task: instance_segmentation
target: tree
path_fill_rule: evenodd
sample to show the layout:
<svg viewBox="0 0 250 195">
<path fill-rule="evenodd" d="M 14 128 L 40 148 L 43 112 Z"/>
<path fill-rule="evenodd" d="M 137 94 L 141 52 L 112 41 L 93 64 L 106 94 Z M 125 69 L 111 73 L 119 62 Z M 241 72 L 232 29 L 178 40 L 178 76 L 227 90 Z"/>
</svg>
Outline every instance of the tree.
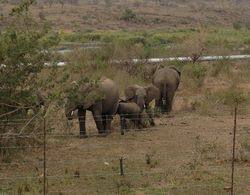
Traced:
<svg viewBox="0 0 250 195">
<path fill-rule="evenodd" d="M 38 80 L 38 75 L 44 68 L 44 63 L 50 61 L 51 57 L 49 50 L 49 48 L 58 43 L 57 35 L 50 33 L 45 20 L 40 20 L 38 24 L 32 17 L 29 11 L 29 7 L 34 3 L 34 0 L 27 0 L 13 9 L 9 15 L 8 20 L 3 22 L 7 24 L 5 27 L 0 33 L 0 111 L 0 132 L 1 136 L 0 143 L 0 158 L 4 161 L 10 161 L 14 150 L 8 149 L 8 146 L 14 147 L 18 145 L 17 150 L 21 145 L 34 144 L 39 140 L 39 135 L 34 139 L 21 139 L 17 136 L 31 132 L 41 132 L 42 126 L 38 116 L 42 116 L 39 108 L 37 108 L 37 104 L 44 103 L 38 90 L 47 85 L 48 84 Z M 28 109 L 33 108 L 35 115 L 28 119 Z"/>
<path fill-rule="evenodd" d="M 34 0 L 27 0 L 12 10 L 9 16 L 9 20 L 8 24 L 4 30 L 0 32 L 0 89 L 1 93 L 0 100 L 0 119 L 14 118 L 21 117 L 23 112 L 28 108 L 34 106 L 36 102 L 36 96 L 39 85 L 37 78 L 38 75 L 44 67 L 44 63 L 48 61 L 51 56 L 49 50 L 50 47 L 58 43 L 58 39 L 55 38 L 51 41 L 48 28 L 45 22 L 41 25 L 34 20 L 30 14 L 29 8 L 34 2 Z"/>
</svg>

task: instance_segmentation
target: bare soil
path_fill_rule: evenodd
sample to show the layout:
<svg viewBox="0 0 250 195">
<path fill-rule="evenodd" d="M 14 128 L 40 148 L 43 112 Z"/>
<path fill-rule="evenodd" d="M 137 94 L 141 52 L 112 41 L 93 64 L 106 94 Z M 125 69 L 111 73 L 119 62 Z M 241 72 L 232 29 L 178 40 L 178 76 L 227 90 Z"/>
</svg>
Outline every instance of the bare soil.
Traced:
<svg viewBox="0 0 250 195">
<path fill-rule="evenodd" d="M 202 116 L 194 112 L 179 111 L 167 116 L 156 117 L 156 126 L 142 131 L 131 130 L 120 136 L 119 126 L 107 137 L 97 137 L 92 118 L 88 116 L 87 124 L 89 139 L 78 139 L 78 121 L 74 121 L 70 134 L 60 134 L 56 136 L 48 135 L 46 156 L 47 178 L 48 192 L 52 194 L 164 194 L 228 194 L 227 190 L 230 186 L 233 121 L 233 117 L 229 111 L 219 116 Z M 15 195 L 18 191 L 25 192 L 30 191 L 35 194 L 41 193 L 43 184 L 43 149 L 39 148 L 26 151 L 9 165 L 1 164 L 1 178 L 13 178 L 6 180 L 1 180 L 2 188 L 6 188 Z M 241 152 L 243 151 L 242 144 L 244 140 L 249 142 L 250 120 L 250 115 L 238 115 L 238 124 L 237 128 L 235 185 L 237 194 L 249 194 L 250 172 L 249 158 L 244 159 Z M 124 163 L 124 176 L 120 176 L 119 161 L 121 157 L 125 158 Z"/>
<path fill-rule="evenodd" d="M 81 1 L 77 4 L 65 4 L 62 8 L 62 4 L 55 3 L 50 6 L 43 3 L 39 3 L 33 6 L 31 10 L 37 19 L 43 20 L 44 16 L 52 25 L 51 25 L 54 30 L 65 31 L 80 31 L 103 30 L 153 29 L 161 29 L 190 28 L 202 26 L 219 27 L 232 27 L 234 24 L 244 26 L 249 26 L 250 22 L 250 5 L 247 0 L 237 1 L 222 0 L 204 1 L 200 0 L 180 1 L 169 1 L 169 3 L 165 5 L 161 5 L 155 1 L 111 1 L 111 5 L 107 5 L 102 1 L 98 0 L 93 3 L 86 1 Z M 2 3 L 0 6 L 0 11 L 3 15 L 3 17 L 7 17 L 9 12 L 14 5 L 10 5 L 9 3 Z M 126 21 L 122 19 L 126 8 L 131 9 L 135 14 L 137 18 Z"/>
</svg>

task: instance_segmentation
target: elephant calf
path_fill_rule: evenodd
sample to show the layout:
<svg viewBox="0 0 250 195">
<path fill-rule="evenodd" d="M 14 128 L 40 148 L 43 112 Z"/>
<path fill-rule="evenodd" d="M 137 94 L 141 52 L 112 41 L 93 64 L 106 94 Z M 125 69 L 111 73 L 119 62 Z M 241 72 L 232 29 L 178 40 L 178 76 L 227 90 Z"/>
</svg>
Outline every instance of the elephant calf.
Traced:
<svg viewBox="0 0 250 195">
<path fill-rule="evenodd" d="M 124 92 L 126 97 L 126 100 L 132 102 L 136 103 L 140 108 L 142 113 L 145 110 L 148 116 L 149 121 L 151 126 L 153 126 L 155 125 L 152 114 L 149 107 L 150 102 L 154 101 L 152 100 L 158 101 L 159 97 L 160 97 L 160 93 L 159 89 L 155 86 L 154 85 L 150 85 L 145 87 L 141 86 L 135 84 L 127 87 Z"/>
<path fill-rule="evenodd" d="M 142 124 L 142 120 L 141 111 L 140 107 L 135 103 L 133 102 L 120 101 L 118 107 L 117 112 L 120 116 L 121 129 L 127 129 L 126 120 L 126 119 L 130 119 L 134 123 L 137 128 L 140 128 Z"/>
</svg>

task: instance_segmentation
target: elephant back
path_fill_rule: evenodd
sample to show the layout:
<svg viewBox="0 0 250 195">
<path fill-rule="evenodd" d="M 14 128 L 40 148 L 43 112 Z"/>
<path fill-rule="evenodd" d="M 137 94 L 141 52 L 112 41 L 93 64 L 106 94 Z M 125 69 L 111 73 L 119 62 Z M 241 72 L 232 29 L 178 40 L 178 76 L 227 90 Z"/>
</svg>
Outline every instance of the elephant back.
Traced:
<svg viewBox="0 0 250 195">
<path fill-rule="evenodd" d="M 177 71 L 177 69 L 175 69 L 172 67 L 166 67 L 159 69 L 154 73 L 153 80 L 153 84 L 160 88 L 162 85 L 166 85 L 170 87 L 177 89 L 180 81 L 180 72 Z"/>
</svg>

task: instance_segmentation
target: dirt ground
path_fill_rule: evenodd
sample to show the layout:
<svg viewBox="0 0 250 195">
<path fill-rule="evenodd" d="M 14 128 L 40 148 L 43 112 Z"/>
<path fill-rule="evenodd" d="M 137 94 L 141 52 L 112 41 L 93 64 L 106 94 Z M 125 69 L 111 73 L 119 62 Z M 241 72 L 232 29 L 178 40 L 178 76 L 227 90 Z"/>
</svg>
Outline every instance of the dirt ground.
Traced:
<svg viewBox="0 0 250 195">
<path fill-rule="evenodd" d="M 248 27 L 250 23 L 250 10 L 250 5 L 248 0 L 235 1 L 225 0 L 221 0 L 205 1 L 201 0 L 179 1 L 168 1 L 168 3 L 164 5 L 156 3 L 160 1 L 137 1 L 133 0 L 129 1 L 110 1 L 110 4 L 106 5 L 104 1 L 99 0 L 95 1 L 81 1 L 77 4 L 72 4 L 66 3 L 63 7 L 60 3 L 55 3 L 50 6 L 48 4 L 40 3 L 32 6 L 31 10 L 36 18 L 43 21 L 45 17 L 50 22 L 53 29 L 61 31 L 83 31 L 102 30 L 155 29 L 161 29 L 192 28 L 201 26 L 220 27 L 231 27 L 234 25 L 246 26 Z M 3 17 L 7 17 L 9 12 L 13 6 L 8 3 L 0 3 L 0 12 Z M 121 19 L 126 15 L 124 10 L 128 9 L 132 10 L 136 17 L 132 19 L 127 20 Z"/>
<path fill-rule="evenodd" d="M 137 131 L 132 129 L 121 136 L 117 126 L 112 133 L 106 137 L 97 137 L 92 118 L 88 115 L 87 124 L 89 139 L 78 139 L 78 125 L 76 119 L 71 129 L 70 134 L 62 132 L 47 136 L 46 166 L 47 178 L 47 194 L 229 194 L 231 167 L 233 117 L 228 110 L 220 116 L 202 116 L 194 112 L 177 111 L 167 116 L 156 117 L 156 126 L 149 128 L 144 131 Z M 43 148 L 27 150 L 10 164 L 1 164 L 1 178 L 10 178 L 1 181 L 2 193 L 13 192 L 9 194 L 41 194 L 43 187 Z M 249 144 L 250 128 L 250 115 L 238 115 L 238 121 L 236 141 L 235 194 L 249 194 L 250 173 L 249 150 L 243 148 L 245 141 Z M 119 159 L 124 157 L 124 176 L 120 176 Z M 114 124 L 115 126 L 118 119 L 116 118 Z"/>
<path fill-rule="evenodd" d="M 207 94 L 210 89 L 210 93 L 218 91 L 222 92 L 230 86 L 230 79 L 237 78 L 239 87 L 248 98 L 250 90 L 247 61 L 242 64 L 238 62 L 231 66 L 231 74 L 222 72 L 214 78 L 208 72 L 200 88 L 192 89 L 193 81 L 184 70 L 180 86 L 175 97 L 173 112 L 168 115 L 157 114 L 154 116 L 156 125 L 139 131 L 132 128 L 121 136 L 118 116 L 115 117 L 112 123 L 113 127 L 112 133 L 105 137 L 97 137 L 97 131 L 91 113 L 87 113 L 86 127 L 89 137 L 85 139 L 80 139 L 77 119 L 73 120 L 72 124 L 67 123 L 63 110 L 52 115 L 46 121 L 47 134 L 46 139 L 46 193 L 55 195 L 68 194 L 135 194 L 139 195 L 148 194 L 170 195 L 193 194 L 215 195 L 230 194 L 233 129 L 234 120 L 233 109 L 221 102 L 212 104 Z M 42 194 L 43 190 L 44 154 L 43 141 L 36 145 L 19 152 L 10 162 L 0 162 L 0 194 Z M 235 194 L 248 195 L 250 191 L 249 185 L 250 181 L 250 106 L 248 101 L 246 104 L 241 104 L 238 110 L 236 141 L 235 179 Z M 121 177 L 120 162 L 121 157 L 123 160 L 124 175 Z M 205 110 L 199 109 L 198 104 L 204 104 Z M 199 102 L 202 96 L 205 102 Z M 214 100 L 219 100 L 221 96 Z"/>
</svg>

